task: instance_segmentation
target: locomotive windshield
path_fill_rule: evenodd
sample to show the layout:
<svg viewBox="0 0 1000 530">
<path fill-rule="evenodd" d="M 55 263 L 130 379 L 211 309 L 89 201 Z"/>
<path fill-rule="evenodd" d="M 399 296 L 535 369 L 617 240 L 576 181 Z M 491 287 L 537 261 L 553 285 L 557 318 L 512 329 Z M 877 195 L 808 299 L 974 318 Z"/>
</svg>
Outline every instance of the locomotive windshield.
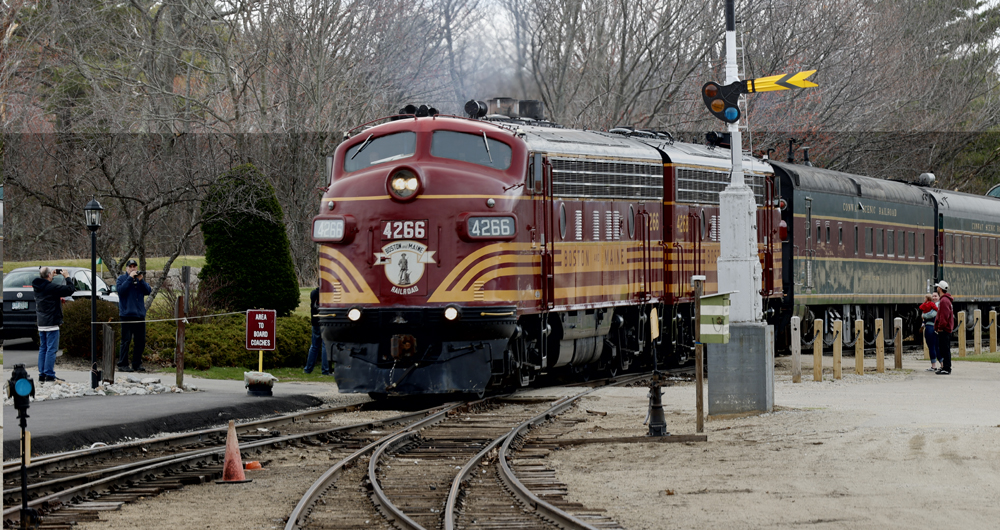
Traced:
<svg viewBox="0 0 1000 530">
<path fill-rule="evenodd" d="M 432 156 L 468 162 L 504 171 L 510 167 L 512 155 L 511 147 L 500 141 L 488 138 L 483 134 L 472 134 L 449 131 L 434 131 L 431 149 Z"/>
<path fill-rule="evenodd" d="M 378 164 L 408 157 L 413 155 L 415 151 L 416 134 L 410 130 L 378 137 L 367 136 L 366 140 L 348 149 L 344 163 L 344 172 L 352 172 Z"/>
</svg>

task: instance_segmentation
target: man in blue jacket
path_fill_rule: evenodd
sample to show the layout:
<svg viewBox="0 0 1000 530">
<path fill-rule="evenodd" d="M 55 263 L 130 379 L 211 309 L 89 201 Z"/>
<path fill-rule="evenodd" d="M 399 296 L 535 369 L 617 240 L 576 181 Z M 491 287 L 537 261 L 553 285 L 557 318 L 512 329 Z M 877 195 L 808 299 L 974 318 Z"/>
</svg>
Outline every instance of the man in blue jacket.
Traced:
<svg viewBox="0 0 1000 530">
<path fill-rule="evenodd" d="M 68 280 L 68 274 L 65 270 L 59 269 L 54 270 L 44 266 L 39 269 L 39 278 L 32 280 L 36 309 L 37 323 L 39 335 L 39 356 L 38 360 L 39 382 L 60 382 L 64 381 L 55 376 L 54 367 L 57 352 L 59 348 L 60 334 L 59 327 L 63 321 L 62 304 L 61 297 L 70 296 L 76 291 L 74 284 Z M 52 281 L 55 273 L 61 274 L 65 280 L 61 285 Z"/>
<path fill-rule="evenodd" d="M 145 349 L 146 331 L 145 321 L 146 309 L 144 297 L 151 293 L 151 288 L 144 279 L 144 273 L 140 273 L 137 262 L 131 258 L 126 265 L 126 271 L 118 277 L 116 284 L 119 297 L 119 311 L 122 330 L 121 347 L 117 367 L 118 371 L 127 372 L 146 372 L 142 364 L 142 355 Z M 128 354 L 129 346 L 134 340 L 132 362 L 130 367 Z"/>
</svg>

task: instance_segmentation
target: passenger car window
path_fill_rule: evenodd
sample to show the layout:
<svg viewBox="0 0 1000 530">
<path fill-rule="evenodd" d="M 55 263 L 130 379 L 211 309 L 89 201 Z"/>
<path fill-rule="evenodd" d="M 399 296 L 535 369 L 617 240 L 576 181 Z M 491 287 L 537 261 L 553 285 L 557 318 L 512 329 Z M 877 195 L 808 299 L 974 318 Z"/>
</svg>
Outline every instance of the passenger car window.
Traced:
<svg viewBox="0 0 1000 530">
<path fill-rule="evenodd" d="M 352 172 L 386 162 L 402 159 L 413 155 L 415 151 L 416 134 L 410 130 L 378 137 L 368 136 L 365 140 L 347 150 L 344 163 L 344 172 Z"/>
<path fill-rule="evenodd" d="M 472 134 L 449 131 L 435 131 L 432 138 L 431 155 L 437 157 L 468 162 L 504 171 L 510 167 L 512 154 L 512 149 L 506 143 L 486 137 L 482 134 Z"/>
</svg>

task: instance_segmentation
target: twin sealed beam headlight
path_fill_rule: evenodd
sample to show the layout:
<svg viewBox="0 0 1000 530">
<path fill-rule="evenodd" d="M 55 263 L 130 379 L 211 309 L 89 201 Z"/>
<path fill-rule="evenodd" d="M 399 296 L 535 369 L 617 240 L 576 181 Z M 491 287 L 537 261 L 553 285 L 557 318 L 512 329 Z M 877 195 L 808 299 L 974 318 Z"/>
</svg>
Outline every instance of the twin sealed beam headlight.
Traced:
<svg viewBox="0 0 1000 530">
<path fill-rule="evenodd" d="M 406 168 L 401 168 L 394 171 L 390 176 L 388 183 L 388 192 L 395 198 L 401 200 L 408 200 L 414 198 L 420 189 L 420 182 L 419 178 L 415 172 Z"/>
</svg>

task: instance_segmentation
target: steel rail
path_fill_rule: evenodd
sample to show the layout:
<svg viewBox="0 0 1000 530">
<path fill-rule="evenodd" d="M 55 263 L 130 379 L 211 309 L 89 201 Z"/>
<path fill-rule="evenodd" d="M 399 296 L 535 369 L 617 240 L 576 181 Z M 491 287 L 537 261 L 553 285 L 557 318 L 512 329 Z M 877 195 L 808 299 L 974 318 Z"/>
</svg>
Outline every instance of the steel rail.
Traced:
<svg viewBox="0 0 1000 530">
<path fill-rule="evenodd" d="M 92 461 L 95 457 L 105 453 L 113 453 L 131 449 L 180 445 L 203 442 L 215 435 L 226 436 L 229 427 L 220 427 L 183 433 L 179 433 L 157 438 L 133 441 L 121 444 L 112 444 L 33 457 L 28 472 L 48 472 L 61 465 Z M 363 409 L 366 403 L 320 409 L 306 412 L 289 413 L 276 417 L 239 424 L 236 428 L 238 435 L 254 433 L 258 428 L 269 428 L 337 413 L 350 412 Z M 3 471 L 4 476 L 17 472 L 20 467 L 20 460 L 4 462 Z"/>
<path fill-rule="evenodd" d="M 532 508 L 542 516 L 550 519 L 566 528 L 581 528 L 592 530 L 596 528 L 568 513 L 538 498 L 516 478 L 506 461 L 507 452 L 511 443 L 527 429 L 565 411 L 579 399 L 603 387 L 595 387 L 573 396 L 568 396 L 556 401 L 549 409 L 524 422 L 504 435 L 497 438 L 464 465 L 453 481 L 448 496 L 444 513 L 444 530 L 454 530 L 458 502 L 462 492 L 462 484 L 483 459 L 498 446 L 502 446 L 498 454 L 498 464 L 501 468 L 500 476 L 508 487 L 526 507 Z M 647 378 L 650 374 L 640 374 L 629 377 L 616 377 L 606 387 L 632 383 Z"/>
<path fill-rule="evenodd" d="M 441 410 L 414 424 L 406 426 L 371 443 L 338 462 L 314 482 L 299 501 L 289 516 L 285 528 L 287 530 L 293 530 L 301 528 L 319 496 L 331 486 L 339 477 L 346 466 L 356 461 L 366 454 L 373 451 L 394 439 L 409 432 L 440 421 L 449 413 L 460 408 L 468 403 L 454 403 L 447 405 Z M 374 478 L 374 473 L 370 471 L 372 475 L 371 481 L 374 489 L 384 498 L 384 494 Z M 388 506 L 392 504 L 386 501 Z M 374 455 L 371 460 L 375 461 Z"/>
<path fill-rule="evenodd" d="M 184 464 L 198 465 L 203 464 L 225 452 L 225 445 L 169 457 L 165 460 L 151 464 L 143 461 L 141 466 L 132 468 L 32 500 L 28 503 L 29 507 L 43 506 L 51 504 L 66 504 L 77 498 L 86 497 L 93 493 L 101 493 L 116 486 L 137 482 L 156 471 Z M 241 451 L 264 447 L 336 432 L 353 432 L 367 428 L 372 428 L 427 414 L 426 410 L 387 419 L 346 426 L 339 426 L 312 432 L 287 435 L 263 440 L 238 444 Z M 14 506 L 3 510 L 4 521 L 18 522 L 20 518 L 20 506 Z M 446 409 L 431 415 L 440 414 L 451 409 Z"/>
</svg>

